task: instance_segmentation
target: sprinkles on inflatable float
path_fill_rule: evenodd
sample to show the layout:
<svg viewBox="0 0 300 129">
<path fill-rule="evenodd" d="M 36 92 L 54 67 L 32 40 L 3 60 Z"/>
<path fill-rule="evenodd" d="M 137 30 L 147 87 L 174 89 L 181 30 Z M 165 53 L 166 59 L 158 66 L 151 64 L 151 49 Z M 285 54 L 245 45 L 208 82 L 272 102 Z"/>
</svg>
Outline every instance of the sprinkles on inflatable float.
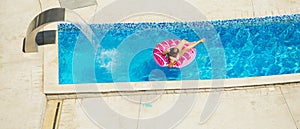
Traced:
<svg viewBox="0 0 300 129">
<path fill-rule="evenodd" d="M 180 40 L 172 39 L 168 40 L 166 40 L 157 44 L 153 51 L 153 56 L 155 61 L 159 66 L 164 67 L 168 66 L 169 62 L 167 55 L 162 55 L 163 51 L 167 50 L 174 47 L 179 44 Z M 184 53 L 185 54 L 178 59 L 180 60 L 177 60 L 173 67 L 178 68 L 182 68 L 188 65 L 195 59 L 196 55 L 196 50 L 197 49 L 193 48 L 191 49 Z M 184 45 L 183 49 L 189 45 L 188 43 Z"/>
</svg>

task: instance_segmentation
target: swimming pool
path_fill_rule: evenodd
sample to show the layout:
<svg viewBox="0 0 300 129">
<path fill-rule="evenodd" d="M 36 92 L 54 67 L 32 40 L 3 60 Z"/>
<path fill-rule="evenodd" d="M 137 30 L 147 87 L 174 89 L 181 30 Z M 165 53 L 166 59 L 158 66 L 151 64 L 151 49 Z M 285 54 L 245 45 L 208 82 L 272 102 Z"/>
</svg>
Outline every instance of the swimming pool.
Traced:
<svg viewBox="0 0 300 129">
<path fill-rule="evenodd" d="M 84 51 L 80 51 L 82 57 L 79 63 L 83 66 L 87 64 L 95 64 L 96 83 L 124 82 L 156 81 L 173 80 L 202 80 L 224 78 L 239 78 L 287 74 L 300 73 L 300 15 L 295 15 L 289 15 L 273 17 L 228 20 L 222 21 L 204 21 L 211 24 L 216 32 L 215 37 L 206 37 L 205 31 L 213 28 L 204 26 L 203 22 L 183 22 L 161 23 L 127 23 L 105 24 L 93 24 L 91 26 L 96 36 L 106 35 L 101 40 L 97 53 Z M 225 57 L 226 67 L 226 75 L 212 78 L 212 70 L 211 59 L 208 54 L 208 48 L 203 45 L 196 46 L 197 52 L 197 56 L 194 63 L 182 69 L 171 68 L 173 69 L 159 67 L 152 58 L 152 51 L 156 44 L 164 40 L 170 39 L 185 39 L 189 41 L 193 41 L 198 40 L 203 37 L 209 38 L 205 44 L 212 44 L 220 39 L 222 46 L 214 46 L 209 49 L 223 49 Z M 78 67 L 74 68 L 73 63 L 74 56 L 78 51 L 74 52 L 77 44 L 90 42 L 83 38 L 80 39 L 81 32 L 73 24 L 63 23 L 58 25 L 59 67 L 59 84 L 95 83 L 85 72 L 85 67 Z M 76 76 L 75 82 L 74 77 L 73 69 L 81 69 L 82 74 Z M 130 53 L 134 52 L 136 48 L 141 49 L 131 58 L 127 58 Z M 198 29 L 201 34 L 196 34 L 193 29 Z M 96 54 L 96 58 L 91 60 L 92 54 Z M 87 50 L 91 49 L 91 46 L 85 45 Z M 142 49 L 144 45 L 153 47 Z M 122 62 L 128 64 L 123 66 Z M 194 71 L 192 72 L 183 72 L 181 71 Z M 196 73 L 194 72 L 196 67 Z"/>
</svg>

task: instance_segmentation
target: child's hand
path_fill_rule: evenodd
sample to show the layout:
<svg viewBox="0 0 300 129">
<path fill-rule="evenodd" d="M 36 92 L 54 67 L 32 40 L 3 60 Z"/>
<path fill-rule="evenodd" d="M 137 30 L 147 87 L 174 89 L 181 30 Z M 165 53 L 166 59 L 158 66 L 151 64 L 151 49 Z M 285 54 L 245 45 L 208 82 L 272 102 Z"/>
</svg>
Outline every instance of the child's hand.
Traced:
<svg viewBox="0 0 300 129">
<path fill-rule="evenodd" d="M 203 38 L 199 41 L 201 42 L 205 42 L 206 40 L 207 39 Z"/>
</svg>

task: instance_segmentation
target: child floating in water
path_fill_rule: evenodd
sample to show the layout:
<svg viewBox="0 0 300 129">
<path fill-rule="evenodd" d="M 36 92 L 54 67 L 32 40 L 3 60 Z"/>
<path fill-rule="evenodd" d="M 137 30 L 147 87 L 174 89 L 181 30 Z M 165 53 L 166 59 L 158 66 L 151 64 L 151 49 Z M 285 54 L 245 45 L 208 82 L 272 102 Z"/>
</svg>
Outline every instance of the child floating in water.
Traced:
<svg viewBox="0 0 300 129">
<path fill-rule="evenodd" d="M 188 51 L 193 48 L 197 45 L 201 43 L 205 42 L 205 40 L 207 39 L 203 38 L 202 39 L 196 42 L 197 41 L 193 42 L 189 42 L 185 40 L 181 40 L 175 47 L 168 49 L 162 52 L 164 53 L 161 54 L 166 55 L 167 53 L 169 62 L 168 67 L 170 68 L 174 67 L 173 66 L 180 57 L 182 56 Z M 184 47 L 184 44 L 190 44 L 186 47 Z"/>
</svg>

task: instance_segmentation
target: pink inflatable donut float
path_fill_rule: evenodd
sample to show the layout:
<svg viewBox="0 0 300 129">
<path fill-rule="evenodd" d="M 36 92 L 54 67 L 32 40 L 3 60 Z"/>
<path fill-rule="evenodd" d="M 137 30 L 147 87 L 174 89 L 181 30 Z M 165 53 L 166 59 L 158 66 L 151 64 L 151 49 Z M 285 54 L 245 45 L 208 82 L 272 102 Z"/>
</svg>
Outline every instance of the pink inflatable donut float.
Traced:
<svg viewBox="0 0 300 129">
<path fill-rule="evenodd" d="M 170 40 L 166 40 L 157 44 L 153 51 L 153 56 L 155 61 L 159 66 L 164 67 L 168 66 L 169 62 L 168 57 L 166 55 L 162 55 L 162 52 L 168 49 L 175 47 L 180 41 L 181 40 L 171 39 Z M 193 48 L 188 51 L 181 57 L 180 57 L 178 61 L 177 60 L 173 67 L 180 68 L 184 67 L 188 65 L 195 59 L 196 55 L 196 50 L 197 49 Z M 184 47 L 188 46 L 188 44 L 185 44 Z"/>
</svg>

